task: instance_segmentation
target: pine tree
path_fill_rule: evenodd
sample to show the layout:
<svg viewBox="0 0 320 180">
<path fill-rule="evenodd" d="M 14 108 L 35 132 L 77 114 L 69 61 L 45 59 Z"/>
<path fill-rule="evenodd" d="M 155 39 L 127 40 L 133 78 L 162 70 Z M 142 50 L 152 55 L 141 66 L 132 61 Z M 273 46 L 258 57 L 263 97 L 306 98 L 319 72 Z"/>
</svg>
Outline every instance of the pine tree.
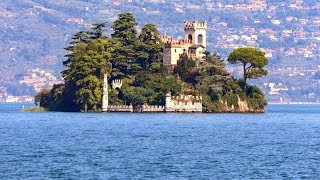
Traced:
<svg viewBox="0 0 320 180">
<path fill-rule="evenodd" d="M 137 60 L 140 65 L 145 69 L 149 69 L 154 72 L 160 72 L 161 66 L 161 62 L 163 54 L 162 51 L 164 46 L 159 36 L 159 32 L 154 24 L 146 24 L 142 30 L 138 38 L 140 43 L 139 44 L 137 48 L 138 60 Z"/>
<path fill-rule="evenodd" d="M 115 45 L 116 45 L 111 62 L 113 67 L 112 72 L 112 78 L 118 78 L 123 79 L 128 75 L 133 74 L 141 70 L 141 66 L 136 62 L 136 46 L 138 42 L 137 39 L 137 30 L 134 28 L 137 24 L 134 17 L 131 13 L 124 13 L 118 15 L 119 19 L 115 21 L 111 27 L 113 28 L 114 32 L 112 35 L 113 41 L 115 41 Z"/>
<path fill-rule="evenodd" d="M 93 23 L 92 26 L 94 26 L 90 29 L 93 31 L 89 32 L 90 36 L 90 39 L 97 39 L 102 37 L 104 32 L 107 32 L 107 30 L 105 29 L 107 22 L 103 22 L 99 23 Z"/>
</svg>

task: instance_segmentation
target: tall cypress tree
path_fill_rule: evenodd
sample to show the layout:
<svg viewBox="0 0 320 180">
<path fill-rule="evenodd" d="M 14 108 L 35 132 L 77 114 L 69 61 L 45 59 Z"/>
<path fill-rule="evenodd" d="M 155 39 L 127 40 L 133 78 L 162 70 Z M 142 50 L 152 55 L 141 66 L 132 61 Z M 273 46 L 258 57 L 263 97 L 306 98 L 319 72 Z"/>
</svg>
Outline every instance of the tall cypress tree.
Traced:
<svg viewBox="0 0 320 180">
<path fill-rule="evenodd" d="M 111 66 L 109 60 L 111 56 L 111 52 L 113 51 L 110 40 L 106 37 L 103 36 L 104 28 L 106 23 L 106 22 L 93 24 L 91 31 L 80 31 L 73 36 L 69 46 L 65 49 L 70 52 L 66 56 L 67 60 L 62 63 L 68 68 L 61 72 L 65 82 L 65 86 L 63 92 L 63 106 L 60 110 L 64 111 L 97 110 L 101 107 L 101 91 L 103 74 L 106 73 Z"/>
</svg>

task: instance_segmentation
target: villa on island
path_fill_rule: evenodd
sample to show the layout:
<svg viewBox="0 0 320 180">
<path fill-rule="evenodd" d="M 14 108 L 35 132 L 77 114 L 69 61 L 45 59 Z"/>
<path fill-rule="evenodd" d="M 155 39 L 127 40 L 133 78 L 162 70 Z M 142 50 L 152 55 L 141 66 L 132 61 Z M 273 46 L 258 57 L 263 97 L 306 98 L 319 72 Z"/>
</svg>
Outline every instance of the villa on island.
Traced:
<svg viewBox="0 0 320 180">
<path fill-rule="evenodd" d="M 176 66 L 179 59 L 182 54 L 187 54 L 190 58 L 195 59 L 199 59 L 203 58 L 203 54 L 206 50 L 206 42 L 207 23 L 205 20 L 204 22 L 194 21 L 191 23 L 185 20 L 184 25 L 184 39 L 182 40 L 176 41 L 171 37 L 164 35 L 160 37 L 165 46 L 163 50 L 164 53 L 163 58 L 163 65 L 173 69 Z M 165 106 L 150 105 L 146 104 L 137 106 L 127 105 L 109 105 L 108 98 L 108 79 L 106 74 L 104 77 L 103 95 L 102 102 L 102 111 L 105 112 L 187 112 L 202 113 L 202 96 L 195 96 L 187 95 L 173 96 L 172 97 L 170 93 L 166 94 Z M 122 85 L 122 80 L 114 80 L 112 83 L 112 88 L 115 89 L 117 88 L 120 89 Z"/>
<path fill-rule="evenodd" d="M 178 61 L 180 57 L 183 53 L 187 54 L 190 58 L 195 59 L 200 59 L 203 57 L 203 53 L 206 49 L 206 44 L 207 34 L 206 36 L 207 28 L 207 23 L 206 21 L 202 22 L 194 21 L 191 23 L 185 20 L 184 25 L 184 39 L 182 40 L 176 41 L 171 37 L 166 35 L 162 35 L 161 38 L 162 41 L 165 45 L 163 52 L 164 52 L 163 60 L 163 64 L 166 66 L 176 66 Z"/>
</svg>

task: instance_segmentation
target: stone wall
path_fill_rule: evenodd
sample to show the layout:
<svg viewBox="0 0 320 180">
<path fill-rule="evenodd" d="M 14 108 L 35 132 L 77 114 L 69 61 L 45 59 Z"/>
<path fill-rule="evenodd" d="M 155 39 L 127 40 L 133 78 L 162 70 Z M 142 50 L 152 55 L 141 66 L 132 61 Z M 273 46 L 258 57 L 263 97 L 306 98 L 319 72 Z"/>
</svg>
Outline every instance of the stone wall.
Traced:
<svg viewBox="0 0 320 180">
<path fill-rule="evenodd" d="M 202 112 L 202 97 L 200 96 L 190 96 L 192 95 L 184 96 L 178 96 L 176 97 L 169 94 L 167 94 L 166 99 L 165 112 Z"/>
<path fill-rule="evenodd" d="M 146 105 L 141 105 L 134 107 L 134 112 L 165 112 L 165 106 L 152 105 L 144 104 Z"/>
<path fill-rule="evenodd" d="M 108 108 L 108 112 L 133 112 L 133 110 L 134 110 L 132 105 L 109 105 Z"/>
</svg>

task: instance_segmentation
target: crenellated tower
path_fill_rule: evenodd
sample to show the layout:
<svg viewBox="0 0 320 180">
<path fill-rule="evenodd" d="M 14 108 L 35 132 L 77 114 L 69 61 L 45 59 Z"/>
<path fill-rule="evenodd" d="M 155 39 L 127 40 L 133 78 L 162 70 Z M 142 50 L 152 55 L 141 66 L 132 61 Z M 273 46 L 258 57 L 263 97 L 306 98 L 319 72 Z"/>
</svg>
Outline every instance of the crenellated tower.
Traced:
<svg viewBox="0 0 320 180">
<path fill-rule="evenodd" d="M 185 36 L 185 40 L 194 42 L 192 43 L 196 45 L 201 45 L 205 47 L 206 49 L 207 35 L 207 22 L 205 21 L 201 22 L 197 21 L 193 21 L 192 23 L 187 21 L 184 21 L 184 28 Z"/>
<path fill-rule="evenodd" d="M 195 60 L 196 59 L 203 59 L 204 55 L 205 50 L 206 52 L 207 38 L 207 22 L 205 21 L 201 22 L 197 21 L 194 21 L 191 23 L 185 20 L 184 25 L 184 32 L 185 36 L 184 39 L 176 41 L 171 37 L 167 36 L 168 35 L 161 36 L 161 39 L 165 46 L 163 52 L 164 53 L 163 58 L 163 63 L 165 66 L 169 66 L 173 67 L 176 66 L 182 54 L 186 54 L 191 58 Z"/>
</svg>

